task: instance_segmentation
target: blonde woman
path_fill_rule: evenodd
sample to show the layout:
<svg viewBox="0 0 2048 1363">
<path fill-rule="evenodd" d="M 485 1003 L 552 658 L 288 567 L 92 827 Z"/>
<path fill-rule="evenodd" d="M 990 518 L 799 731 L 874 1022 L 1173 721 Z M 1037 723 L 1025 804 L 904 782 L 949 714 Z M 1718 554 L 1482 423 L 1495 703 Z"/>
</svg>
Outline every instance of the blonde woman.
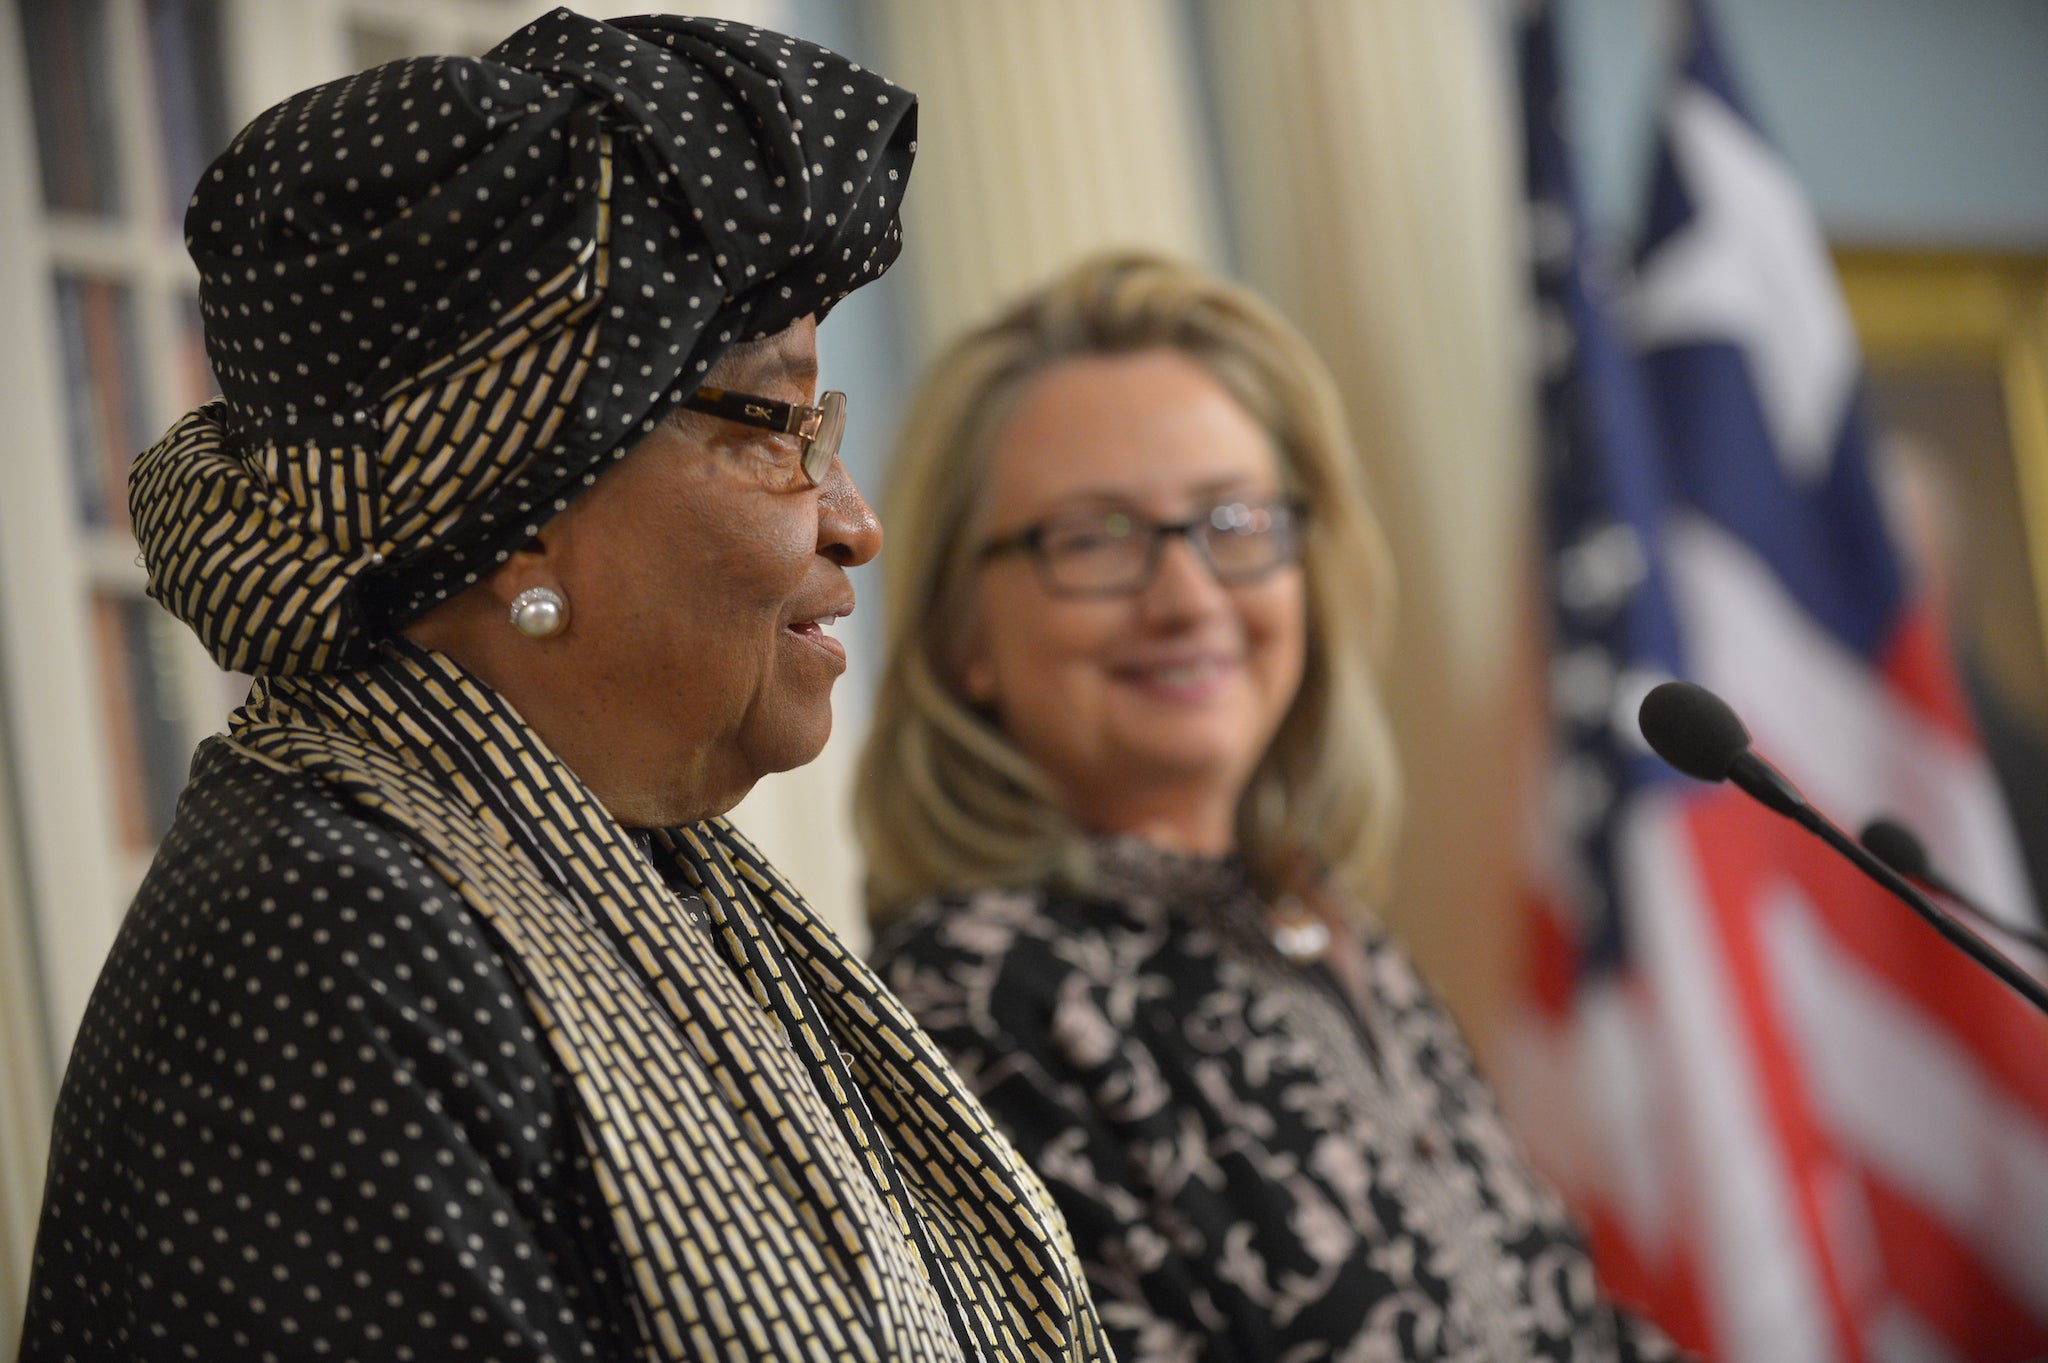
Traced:
<svg viewBox="0 0 2048 1363">
<path fill-rule="evenodd" d="M 953 1060 L 1062 1206 L 1121 1360 L 1658 1358 L 1671 1351 L 1651 1330 L 1604 1306 L 1566 1211 L 1525 1165 L 1453 1025 L 1373 918 L 1400 804 L 1395 759 L 1373 674 L 1392 604 L 1386 551 L 1362 491 L 1336 393 L 1319 360 L 1273 312 L 1240 290 L 1165 260 L 1116 256 L 1071 270 L 941 356 L 912 409 L 890 502 L 888 670 L 857 793 L 881 972 Z"/>
</svg>

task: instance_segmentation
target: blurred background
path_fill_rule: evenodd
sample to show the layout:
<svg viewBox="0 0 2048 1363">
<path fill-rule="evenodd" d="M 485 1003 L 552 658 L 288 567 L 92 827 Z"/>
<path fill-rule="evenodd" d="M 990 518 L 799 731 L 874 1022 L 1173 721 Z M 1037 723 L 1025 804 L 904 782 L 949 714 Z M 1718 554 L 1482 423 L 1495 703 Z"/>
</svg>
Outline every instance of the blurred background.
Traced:
<svg viewBox="0 0 2048 1363">
<path fill-rule="evenodd" d="M 798 34 L 851 54 L 921 94 L 921 145 L 897 270 L 839 308 L 821 334 L 825 384 L 851 394 L 847 462 L 887 516 L 888 444 L 919 365 L 944 339 L 1082 252 L 1142 245 L 1196 260 L 1260 289 L 1317 344 L 1341 382 L 1397 556 L 1402 591 L 1390 688 L 1412 789 L 1394 899 L 1381 907 L 1493 1061 L 1518 977 L 1524 852 L 1543 787 L 1546 715 L 1537 450 L 1538 352 L 1511 27 L 1522 7 L 1496 0 L 761 0 L 689 7 Z M 238 127 L 278 97 L 364 66 L 418 52 L 480 52 L 544 6 L 525 0 L 7 0 L 0 16 L 0 894 L 0 1354 L 13 1346 L 55 1086 L 102 955 L 169 815 L 195 741 L 219 728 L 246 681 L 218 674 L 181 627 L 147 601 L 125 522 L 125 472 L 132 455 L 211 390 L 179 223 L 190 186 Z M 1917 573 L 1939 600 L 2026 840 L 2048 768 L 2039 497 L 2048 431 L 2048 3 L 2021 0 L 1719 0 L 1725 54 L 1818 215 L 1843 279 L 1882 422 L 1880 479 Z M 1674 23 L 1655 0 L 1563 0 L 1563 124 L 1576 144 L 1592 230 L 1618 247 L 1638 230 Z M 873 684 L 881 602 L 866 573 L 831 745 L 820 763 L 762 784 L 735 817 L 851 937 L 865 937 L 845 792 Z M 580 10 L 603 18 L 661 6 L 584 0 Z"/>
</svg>

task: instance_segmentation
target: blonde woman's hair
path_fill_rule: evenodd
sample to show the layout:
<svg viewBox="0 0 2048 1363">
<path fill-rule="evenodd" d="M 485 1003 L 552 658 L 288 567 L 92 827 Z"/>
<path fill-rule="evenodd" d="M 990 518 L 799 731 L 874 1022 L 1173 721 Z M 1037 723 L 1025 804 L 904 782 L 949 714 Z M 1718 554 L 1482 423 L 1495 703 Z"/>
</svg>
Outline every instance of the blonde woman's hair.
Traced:
<svg viewBox="0 0 2048 1363">
<path fill-rule="evenodd" d="M 1121 254 L 1085 261 L 1024 298 L 995 321 L 960 338 L 931 365 L 907 414 L 887 495 L 888 552 L 883 555 L 887 663 L 855 788 L 855 821 L 867 857 L 869 915 L 880 924 L 916 900 L 944 891 L 1056 881 L 1085 888 L 1092 874 L 1083 831 L 1063 811 L 1051 780 L 964 694 L 962 674 L 972 627 L 990 449 L 1035 378 L 1063 362 L 1095 356 L 1168 349 L 1198 362 L 1229 391 L 1274 441 L 1287 491 L 1307 502 L 1305 668 L 1299 691 L 1241 797 L 1235 820 L 1239 851 L 1270 893 L 1308 886 L 1323 875 L 1361 905 L 1381 894 L 1400 804 L 1397 761 L 1374 674 L 1390 623 L 1392 572 L 1383 536 L 1363 493 L 1359 464 L 1333 380 L 1306 341 L 1255 295 L 1189 266 L 1150 256 Z"/>
</svg>

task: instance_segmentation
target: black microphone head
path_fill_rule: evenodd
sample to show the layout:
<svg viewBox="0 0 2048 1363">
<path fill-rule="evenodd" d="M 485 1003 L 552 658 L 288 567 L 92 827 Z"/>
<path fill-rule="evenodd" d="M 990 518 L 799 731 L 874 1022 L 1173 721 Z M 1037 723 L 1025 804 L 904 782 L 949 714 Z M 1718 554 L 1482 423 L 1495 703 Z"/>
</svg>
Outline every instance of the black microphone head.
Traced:
<svg viewBox="0 0 2048 1363">
<path fill-rule="evenodd" d="M 1930 861 L 1925 846 L 1913 832 L 1900 823 L 1888 818 L 1877 818 L 1868 823 L 1862 831 L 1859 840 L 1869 852 L 1901 875 L 1929 881 Z"/>
<path fill-rule="evenodd" d="M 1693 683 L 1673 680 L 1662 683 L 1648 691 L 1639 708 L 1639 728 L 1655 754 L 1680 771 L 1703 781 L 1718 782 L 1726 780 L 1737 759 L 1750 748 L 1750 735 L 1733 709 L 1712 692 Z"/>
</svg>

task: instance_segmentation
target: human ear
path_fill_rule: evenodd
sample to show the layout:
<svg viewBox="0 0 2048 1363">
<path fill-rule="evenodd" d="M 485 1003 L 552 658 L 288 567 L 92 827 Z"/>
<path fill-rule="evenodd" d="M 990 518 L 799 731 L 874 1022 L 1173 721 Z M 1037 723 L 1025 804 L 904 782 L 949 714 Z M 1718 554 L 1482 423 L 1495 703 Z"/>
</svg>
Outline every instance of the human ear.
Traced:
<svg viewBox="0 0 2048 1363">
<path fill-rule="evenodd" d="M 545 530 L 517 550 L 487 576 L 405 626 L 401 632 L 419 645 L 449 654 L 474 671 L 509 639 L 516 643 L 519 634 L 535 640 L 562 635 L 569 623 L 569 595 L 561 580 L 559 554 L 551 553 Z"/>
<path fill-rule="evenodd" d="M 997 686 L 996 670 L 984 646 L 977 641 L 960 670 L 961 688 L 967 699 L 975 706 L 985 708 L 992 704 L 995 698 Z"/>
<path fill-rule="evenodd" d="M 985 710 L 993 708 L 998 688 L 998 676 L 978 602 L 966 613 L 953 637 L 952 646 L 945 652 L 944 661 L 957 681 L 960 692 L 970 705 Z"/>
<path fill-rule="evenodd" d="M 478 584 L 501 609 L 507 609 L 522 592 L 539 586 L 561 591 L 559 566 L 555 561 L 561 556 L 554 552 L 552 527 L 545 527 L 541 532 L 530 538 Z"/>
<path fill-rule="evenodd" d="M 568 628 L 570 621 L 569 599 L 550 560 L 548 548 L 537 536 L 516 552 L 486 581 L 491 594 L 506 611 L 511 627 L 528 639 L 539 640 L 558 636 Z"/>
</svg>

